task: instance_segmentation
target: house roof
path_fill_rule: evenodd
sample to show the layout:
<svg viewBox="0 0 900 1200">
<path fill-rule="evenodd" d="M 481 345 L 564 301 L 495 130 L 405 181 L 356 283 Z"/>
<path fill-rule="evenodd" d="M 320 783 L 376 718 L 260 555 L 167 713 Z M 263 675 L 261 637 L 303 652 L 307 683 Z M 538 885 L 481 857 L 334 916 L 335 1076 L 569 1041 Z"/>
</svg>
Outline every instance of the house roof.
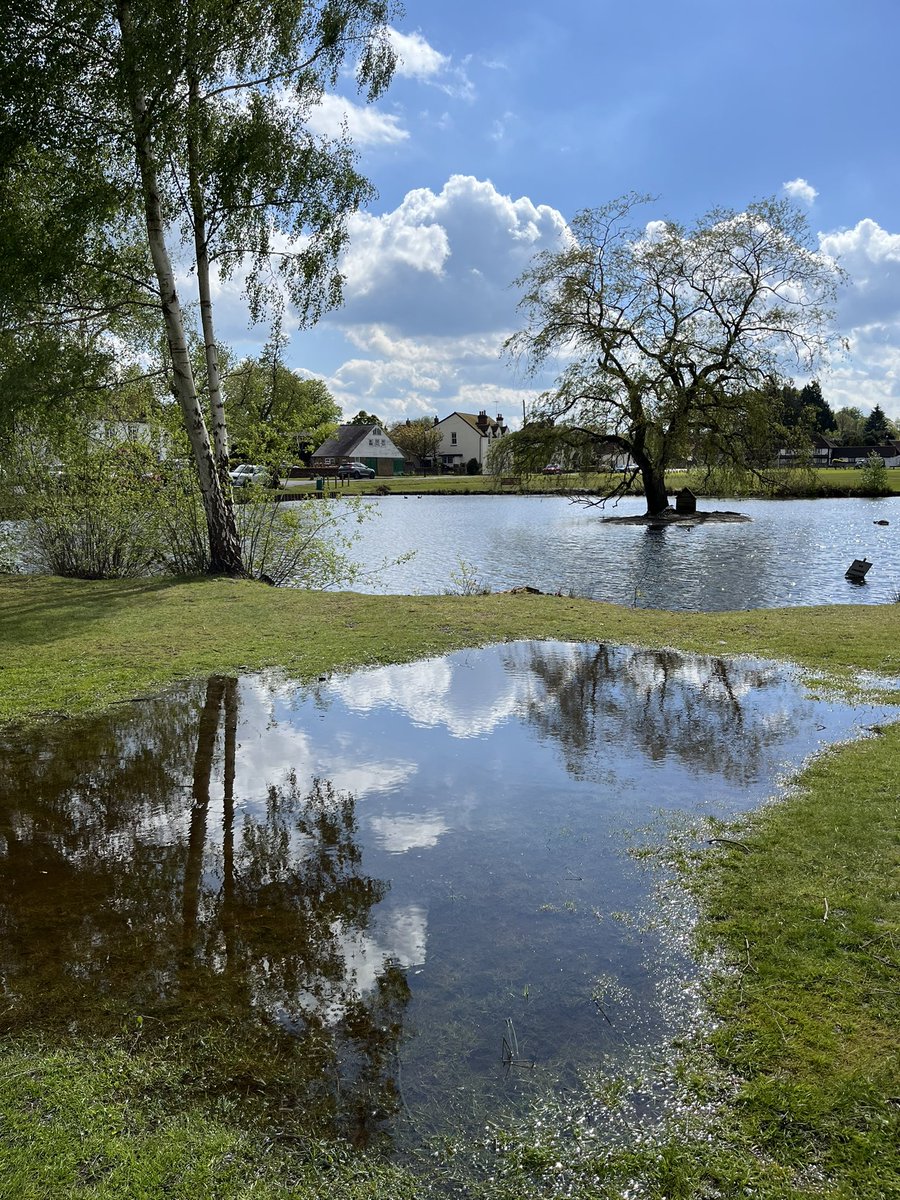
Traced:
<svg viewBox="0 0 900 1200">
<path fill-rule="evenodd" d="M 379 426 L 372 425 L 368 426 L 347 424 L 339 426 L 337 434 L 327 440 L 314 451 L 313 457 L 351 457 L 354 449 L 361 440 Z"/>
<path fill-rule="evenodd" d="M 833 456 L 840 458 L 852 458 L 867 457 L 873 454 L 885 457 L 893 457 L 900 454 L 900 443 L 894 439 L 880 445 L 866 445 L 842 446 L 832 443 Z"/>
<path fill-rule="evenodd" d="M 325 442 L 313 452 L 311 458 L 353 458 L 357 457 L 378 458 L 403 458 L 402 454 L 391 440 L 381 425 L 361 425 L 347 424 L 340 426 L 336 435 Z M 377 430 L 379 438 L 384 438 L 385 445 L 370 448 L 365 444 Z"/>
<path fill-rule="evenodd" d="M 472 427 L 474 431 L 485 437 L 489 431 L 502 431 L 507 428 L 502 419 L 486 418 L 486 425 L 483 419 L 479 425 L 479 414 L 467 413 L 456 411 L 437 423 L 442 424 L 454 417 L 458 417 Z"/>
</svg>

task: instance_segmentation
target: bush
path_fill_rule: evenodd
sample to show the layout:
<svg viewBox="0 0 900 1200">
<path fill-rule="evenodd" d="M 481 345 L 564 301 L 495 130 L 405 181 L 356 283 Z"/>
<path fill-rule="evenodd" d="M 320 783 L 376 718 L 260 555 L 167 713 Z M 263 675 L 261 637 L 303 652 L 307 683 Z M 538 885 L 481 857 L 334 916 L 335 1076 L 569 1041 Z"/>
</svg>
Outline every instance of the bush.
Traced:
<svg viewBox="0 0 900 1200">
<path fill-rule="evenodd" d="M 274 583 L 316 589 L 352 585 L 360 576 L 362 569 L 347 553 L 355 540 L 354 525 L 359 525 L 375 514 L 376 508 L 359 497 L 344 497 L 339 501 L 329 502 L 314 498 L 288 504 L 281 504 L 260 488 L 248 488 L 246 501 L 236 505 L 236 519 L 244 564 L 251 577 Z"/>
<path fill-rule="evenodd" d="M 863 494 L 869 496 L 882 496 L 890 493 L 890 487 L 888 481 L 888 470 L 883 459 L 878 454 L 870 454 L 860 471 L 860 482 L 859 491 Z"/>
<path fill-rule="evenodd" d="M 84 434 L 70 436 L 49 456 L 41 439 L 20 439 L 14 471 L 24 490 L 21 546 L 6 550 L 0 535 L 0 570 L 21 566 L 45 573 L 86 579 L 117 578 L 161 574 L 192 576 L 208 573 L 210 565 L 207 525 L 197 474 L 190 459 L 159 462 L 150 448 L 140 443 L 102 444 Z M 315 589 L 351 585 L 363 571 L 348 555 L 359 525 L 377 510 L 358 496 L 330 504 L 317 499 L 282 505 L 269 488 L 250 486 L 242 489 L 234 513 L 244 564 L 250 577 Z"/>
<path fill-rule="evenodd" d="M 466 464 L 466 473 L 471 476 L 481 474 L 481 469 L 480 465 L 476 457 L 471 457 Z"/>
<path fill-rule="evenodd" d="M 44 446 L 20 442 L 16 468 L 25 493 L 22 564 L 51 574 L 90 579 L 127 577 L 146 574 L 160 558 L 160 539 L 154 494 L 159 482 L 152 469 L 154 463 L 147 447 L 124 444 L 113 447 L 96 443 L 86 436 L 72 435 L 60 449 L 57 465 L 48 465 Z"/>
</svg>

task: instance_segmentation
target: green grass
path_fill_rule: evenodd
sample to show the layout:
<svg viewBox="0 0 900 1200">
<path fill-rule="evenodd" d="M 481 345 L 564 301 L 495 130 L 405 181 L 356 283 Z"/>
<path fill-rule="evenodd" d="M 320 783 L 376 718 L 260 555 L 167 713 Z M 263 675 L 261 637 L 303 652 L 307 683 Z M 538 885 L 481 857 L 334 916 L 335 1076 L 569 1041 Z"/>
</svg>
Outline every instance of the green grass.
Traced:
<svg viewBox="0 0 900 1200">
<path fill-rule="evenodd" d="M 705 1116 L 686 1118 L 655 1141 L 631 1140 L 605 1153 L 525 1129 L 494 1132 L 487 1176 L 471 1187 L 472 1200 L 562 1196 L 588 1200 L 638 1194 L 651 1197 L 865 1200 L 900 1196 L 900 998 L 900 727 L 892 725 L 873 738 L 830 751 L 804 770 L 792 795 L 725 832 L 748 849 L 720 845 L 703 853 L 688 870 L 704 912 L 701 934 L 732 966 L 713 983 L 710 1000 L 719 1022 L 708 1042 L 683 1051 L 680 1070 L 686 1095 L 709 1106 Z M 831 679 L 851 683 L 861 669 L 900 674 L 900 606 L 841 606 L 712 614 L 654 612 L 541 595 L 394 597 L 301 593 L 221 580 L 94 583 L 42 578 L 0 580 L 0 722 L 39 721 L 49 713 L 84 714 L 159 689 L 177 678 L 277 665 L 301 678 L 369 663 L 402 661 L 463 646 L 524 637 L 669 645 L 711 654 L 748 654 L 798 661 Z M 386 1161 L 308 1137 L 299 1142 L 251 1121 L 242 1095 L 206 1095 L 195 1085 L 199 1059 L 215 1054 L 215 1030 L 189 1041 L 167 1036 L 138 1042 L 131 1032 L 85 1044 L 64 1039 L 52 1045 L 8 1042 L 0 1066 L 0 1197 L 158 1198 L 187 1197 L 400 1200 L 422 1192 L 409 1173 Z M 466 1149 L 436 1161 L 445 1174 L 456 1174 Z"/>
<path fill-rule="evenodd" d="M 338 1200 L 414 1200 L 414 1181 L 409 1173 L 376 1156 L 352 1152 L 348 1147 L 314 1138 L 302 1139 L 302 1152 L 279 1124 L 265 1130 L 249 1129 L 239 1093 L 203 1105 L 192 1098 L 172 1103 L 187 1090 L 184 1075 L 191 1065 L 169 1042 L 136 1054 L 132 1040 L 124 1037 L 92 1044 L 24 1045 L 7 1048 L 0 1064 L 0 1199 L 5 1200 L 191 1200 Z"/>
<path fill-rule="evenodd" d="M 39 720 L 50 714 L 71 715 L 93 711 L 156 690 L 177 679 L 232 670 L 278 666 L 299 677 L 375 663 L 406 661 L 463 647 L 519 638 L 541 638 L 663 645 L 712 654 L 746 654 L 790 660 L 849 679 L 861 669 L 900 674 L 900 606 L 831 606 L 724 613 L 675 613 L 629 608 L 565 597 L 497 594 L 482 597 L 444 596 L 366 596 L 350 593 L 310 593 L 229 580 L 170 581 L 158 580 L 90 582 L 39 577 L 0 577 L 0 722 Z"/>
<path fill-rule="evenodd" d="M 493 476 L 444 475 L 440 476 L 406 476 L 357 481 L 333 487 L 342 495 L 348 493 L 409 495 L 546 494 L 553 495 L 571 492 L 597 494 L 621 479 L 618 475 L 566 473 L 560 476 L 531 475 L 502 483 L 500 478 Z M 862 471 L 852 468 L 830 468 L 813 471 L 808 478 L 782 468 L 768 471 L 776 492 L 780 489 L 787 495 L 797 498 L 862 496 Z M 666 476 L 670 495 L 688 485 L 699 497 L 770 498 L 774 489 L 748 480 L 737 489 L 733 484 L 729 489 L 708 481 L 700 471 L 673 471 Z M 886 474 L 886 485 L 892 495 L 900 494 L 900 470 L 889 469 Z"/>
</svg>

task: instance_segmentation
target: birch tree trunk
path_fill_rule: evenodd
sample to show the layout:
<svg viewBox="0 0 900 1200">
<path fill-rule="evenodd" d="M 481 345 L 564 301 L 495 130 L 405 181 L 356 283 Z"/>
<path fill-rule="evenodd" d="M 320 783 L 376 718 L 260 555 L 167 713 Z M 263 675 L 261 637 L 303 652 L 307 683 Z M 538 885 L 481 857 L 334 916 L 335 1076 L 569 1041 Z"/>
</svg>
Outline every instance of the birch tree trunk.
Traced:
<svg viewBox="0 0 900 1200">
<path fill-rule="evenodd" d="M 134 138 L 136 163 L 140 177 L 147 237 L 158 285 L 173 374 L 173 390 L 179 404 L 197 467 L 209 538 L 210 568 L 214 574 L 245 575 L 230 497 L 226 498 L 212 453 L 207 427 L 196 391 L 183 317 L 170 256 L 167 248 L 150 119 L 138 67 L 140 49 L 136 44 L 128 0 L 119 0 L 117 15 L 122 38 L 123 66 Z"/>
<path fill-rule="evenodd" d="M 202 330 L 204 342 L 214 455 L 215 463 L 221 485 L 228 496 L 229 445 L 214 325 L 210 281 L 209 238 L 207 215 L 201 186 L 197 124 L 202 118 L 197 77 L 191 73 L 189 78 L 188 147 L 189 192 L 193 227 Z"/>
</svg>

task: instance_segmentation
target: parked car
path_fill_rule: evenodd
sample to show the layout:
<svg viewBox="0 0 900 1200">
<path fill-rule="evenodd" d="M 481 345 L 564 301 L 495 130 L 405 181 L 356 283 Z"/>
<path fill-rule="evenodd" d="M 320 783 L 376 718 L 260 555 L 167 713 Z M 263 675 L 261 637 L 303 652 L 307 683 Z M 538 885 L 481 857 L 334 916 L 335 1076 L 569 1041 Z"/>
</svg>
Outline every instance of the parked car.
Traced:
<svg viewBox="0 0 900 1200">
<path fill-rule="evenodd" d="M 545 466 L 542 470 L 542 474 L 549 475 L 557 475 L 563 473 L 563 467 L 552 463 Z"/>
<path fill-rule="evenodd" d="M 339 479 L 370 479 L 375 477 L 375 471 L 361 462 L 350 462 L 339 465 L 337 474 Z"/>
<path fill-rule="evenodd" d="M 277 486 L 277 480 L 268 468 L 262 465 L 245 463 L 238 466 L 228 473 L 233 487 L 239 487 L 252 485 L 267 486 Z"/>
</svg>

